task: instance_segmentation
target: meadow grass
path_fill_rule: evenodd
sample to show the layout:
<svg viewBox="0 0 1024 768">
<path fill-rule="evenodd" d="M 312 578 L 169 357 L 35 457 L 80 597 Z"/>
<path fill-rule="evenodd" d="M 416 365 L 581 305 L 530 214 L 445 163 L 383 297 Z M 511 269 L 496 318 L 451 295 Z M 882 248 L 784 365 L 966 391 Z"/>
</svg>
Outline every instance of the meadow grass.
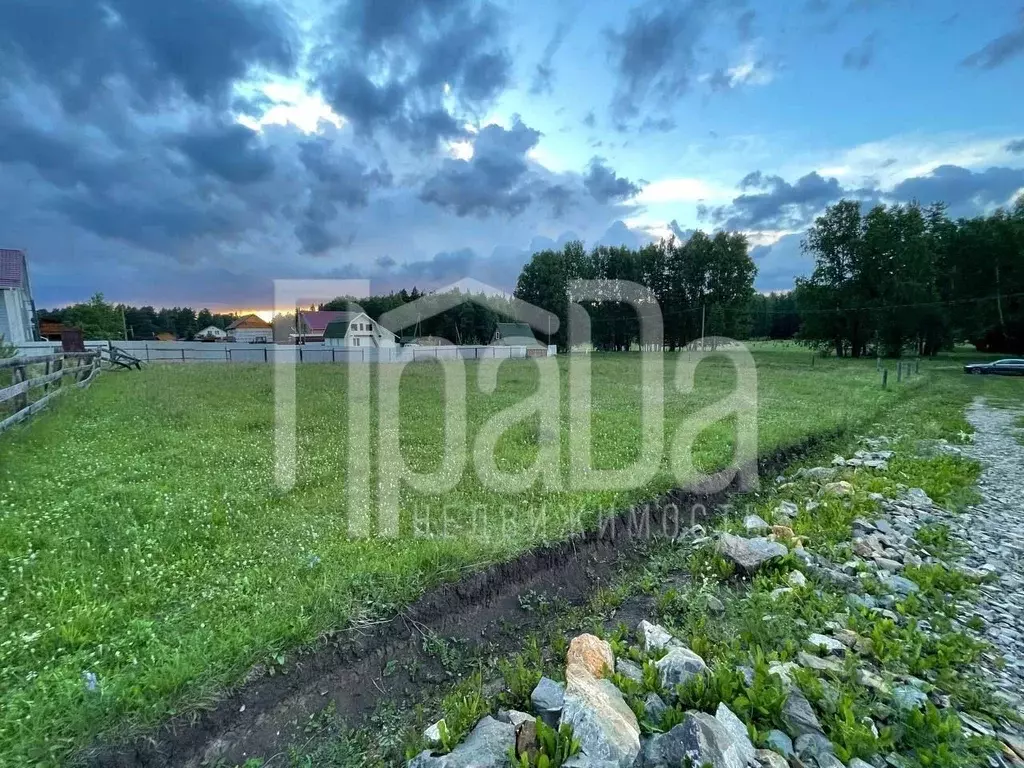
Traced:
<svg viewBox="0 0 1024 768">
<path fill-rule="evenodd" d="M 32 424 L 0 439 L 0 752 L 6 764 L 55 764 L 99 735 L 123 735 L 210 702 L 258 662 L 272 667 L 325 632 L 396 612 L 430 586 L 591 523 L 602 513 L 680 485 L 664 458 L 652 480 L 630 491 L 550 491 L 538 485 L 514 495 L 488 490 L 468 466 L 453 489 L 431 497 L 402 490 L 399 537 L 352 539 L 347 536 L 347 373 L 343 366 L 301 366 L 298 371 L 297 483 L 285 494 L 273 481 L 273 375 L 270 366 L 157 365 L 140 372 L 102 375 L 88 392 L 75 393 Z M 787 349 L 758 351 L 758 449 L 763 453 L 798 443 L 810 435 L 850 429 L 937 396 L 962 405 L 973 391 L 1016 392 L 1008 383 L 929 372 L 882 391 L 873 361 L 810 360 L 808 352 Z M 593 355 L 593 456 L 600 468 L 628 467 L 641 453 L 638 355 Z M 402 452 L 411 467 L 424 472 L 438 466 L 443 407 L 438 366 L 418 363 L 401 373 L 398 421 Z M 484 363 L 467 364 L 467 434 L 472 441 L 488 418 L 534 392 L 538 379 L 534 363 L 514 361 L 500 365 L 495 392 L 486 395 L 475 383 Z M 693 392 L 683 395 L 674 389 L 675 363 L 683 354 L 667 356 L 665 370 L 666 441 L 684 420 L 729 393 L 736 376 L 730 364 L 714 358 L 699 365 Z M 495 450 L 498 467 L 529 466 L 545 438 L 535 421 L 528 420 L 505 433 Z M 703 432 L 694 452 L 699 466 L 718 467 L 732 454 L 732 426 L 722 421 Z M 568 479 L 567 361 L 559 358 L 561 403 L 557 476 Z M 372 376 L 398 376 L 398 368 L 386 365 Z"/>
</svg>

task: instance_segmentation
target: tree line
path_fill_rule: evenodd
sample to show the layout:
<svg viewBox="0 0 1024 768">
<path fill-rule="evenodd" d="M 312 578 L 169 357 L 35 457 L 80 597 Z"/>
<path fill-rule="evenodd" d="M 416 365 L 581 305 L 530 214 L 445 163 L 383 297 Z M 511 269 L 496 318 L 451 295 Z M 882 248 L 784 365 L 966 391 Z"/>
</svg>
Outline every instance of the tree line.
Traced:
<svg viewBox="0 0 1024 768">
<path fill-rule="evenodd" d="M 1024 195 L 1011 208 L 969 219 L 951 219 L 944 204 L 877 205 L 864 212 L 859 201 L 843 200 L 827 208 L 808 230 L 801 247 L 815 259 L 811 275 L 797 279 L 794 291 L 760 294 L 752 288 L 757 271 L 744 234 L 723 232 L 710 235 L 697 230 L 687 241 L 673 238 L 634 249 L 602 246 L 587 251 L 579 241 L 535 253 L 519 274 L 513 297 L 552 312 L 559 319 L 558 328 L 534 330 L 538 340 L 567 349 L 569 303 L 578 299 L 590 316 L 592 346 L 605 350 L 628 350 L 641 342 L 637 312 L 622 296 L 570 297 L 569 286 L 575 280 L 625 280 L 645 286 L 662 311 L 665 348 L 679 349 L 704 335 L 737 338 L 796 339 L 839 356 L 933 354 L 965 341 L 983 351 L 1024 355 Z M 345 310 L 356 305 L 377 321 L 389 311 L 413 302 L 422 302 L 415 324 L 399 331 L 402 337 L 439 337 L 458 344 L 490 344 L 497 322 L 516 319 L 511 300 L 504 296 L 424 293 L 415 288 L 367 297 L 340 297 L 320 305 L 320 309 Z M 183 307 L 160 309 L 109 304 L 99 293 L 87 302 L 38 313 L 40 318 L 82 328 L 87 339 L 148 339 L 165 332 L 186 340 L 210 324 L 225 330 L 237 316 Z M 294 326 L 293 313 L 274 317 L 274 339 L 286 343 Z"/>
<path fill-rule="evenodd" d="M 519 275 L 514 296 L 551 312 L 559 318 L 560 326 L 550 334 L 542 331 L 536 335 L 563 350 L 569 345 L 568 313 L 570 302 L 578 299 L 591 318 L 591 342 L 597 350 L 626 350 L 641 340 L 637 312 L 619 295 L 602 295 L 590 300 L 569 296 L 569 287 L 574 280 L 625 280 L 645 286 L 660 307 L 664 325 L 664 347 L 678 349 L 700 337 L 702 328 L 706 336 L 746 337 L 750 329 L 750 311 L 756 267 L 749 254 L 747 239 L 740 233 L 719 232 L 711 236 L 699 231 L 684 241 L 673 238 L 634 249 L 602 246 L 587 252 L 580 241 L 570 242 L 562 249 L 536 252 Z"/>
<path fill-rule="evenodd" d="M 956 343 L 971 342 L 981 351 L 1024 354 L 1024 195 L 1010 211 L 1000 209 L 987 216 L 952 220 L 943 204 L 878 205 L 863 213 L 859 201 L 844 200 L 828 208 L 809 230 L 803 248 L 816 259 L 811 276 L 797 280 L 793 295 L 802 321 L 798 337 L 843 357 L 873 354 L 896 357 L 908 351 L 929 356 Z"/>
<path fill-rule="evenodd" d="M 86 340 L 148 340 L 155 339 L 162 333 L 170 334 L 179 339 L 191 339 L 200 331 L 210 326 L 226 329 L 236 319 L 236 315 L 215 313 L 206 308 L 196 311 L 190 307 L 178 307 L 157 309 L 151 306 L 137 307 L 106 302 L 103 293 L 97 293 L 86 302 L 74 304 L 59 309 L 41 309 L 36 313 L 40 322 L 56 322 L 68 327 L 80 328 Z"/>
</svg>

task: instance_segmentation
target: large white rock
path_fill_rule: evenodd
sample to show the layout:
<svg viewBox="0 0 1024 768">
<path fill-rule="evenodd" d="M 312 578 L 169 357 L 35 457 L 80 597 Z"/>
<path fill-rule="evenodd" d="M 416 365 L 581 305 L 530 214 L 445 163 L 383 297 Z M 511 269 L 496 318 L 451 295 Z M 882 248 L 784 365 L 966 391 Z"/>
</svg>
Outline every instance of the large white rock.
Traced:
<svg viewBox="0 0 1024 768">
<path fill-rule="evenodd" d="M 574 738 L 580 741 L 581 750 L 577 758 L 566 764 L 573 766 L 606 766 L 610 768 L 631 768 L 640 752 L 640 728 L 635 716 L 618 689 L 609 680 L 595 678 L 583 664 L 573 663 L 568 666 L 566 676 L 567 680 L 561 722 L 572 726 Z"/>
</svg>

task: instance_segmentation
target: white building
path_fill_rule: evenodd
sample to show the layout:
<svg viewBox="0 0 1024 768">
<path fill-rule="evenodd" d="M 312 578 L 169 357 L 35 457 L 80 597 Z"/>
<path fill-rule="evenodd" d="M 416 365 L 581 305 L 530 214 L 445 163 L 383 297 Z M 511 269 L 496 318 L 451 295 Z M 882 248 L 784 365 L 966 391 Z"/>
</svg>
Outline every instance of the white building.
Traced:
<svg viewBox="0 0 1024 768">
<path fill-rule="evenodd" d="M 323 333 L 323 340 L 326 346 L 337 347 L 366 348 L 392 348 L 397 346 L 397 338 L 394 333 L 385 328 L 364 313 L 360 312 L 337 312 L 338 317 L 330 322 L 326 327 Z"/>
<path fill-rule="evenodd" d="M 0 336 L 9 343 L 18 344 L 36 340 L 33 300 L 31 296 L 25 252 L 18 250 L 0 249 Z"/>
<path fill-rule="evenodd" d="M 228 335 L 226 331 L 220 328 L 211 325 L 203 329 L 195 334 L 195 340 L 206 341 L 224 341 L 227 339 Z"/>
<path fill-rule="evenodd" d="M 273 343 L 273 329 L 271 324 L 253 313 L 239 318 L 228 327 L 228 338 L 241 343 Z"/>
</svg>

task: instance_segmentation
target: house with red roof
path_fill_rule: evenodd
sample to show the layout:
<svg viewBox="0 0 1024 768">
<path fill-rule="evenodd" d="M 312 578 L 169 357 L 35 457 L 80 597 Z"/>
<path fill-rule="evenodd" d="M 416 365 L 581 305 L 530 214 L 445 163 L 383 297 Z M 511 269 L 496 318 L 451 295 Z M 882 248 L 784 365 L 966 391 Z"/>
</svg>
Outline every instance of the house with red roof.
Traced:
<svg viewBox="0 0 1024 768">
<path fill-rule="evenodd" d="M 35 317 L 35 309 L 31 294 L 25 252 L 21 250 L 7 249 L 0 249 L 0 336 L 9 343 L 18 344 L 36 340 Z"/>
</svg>

